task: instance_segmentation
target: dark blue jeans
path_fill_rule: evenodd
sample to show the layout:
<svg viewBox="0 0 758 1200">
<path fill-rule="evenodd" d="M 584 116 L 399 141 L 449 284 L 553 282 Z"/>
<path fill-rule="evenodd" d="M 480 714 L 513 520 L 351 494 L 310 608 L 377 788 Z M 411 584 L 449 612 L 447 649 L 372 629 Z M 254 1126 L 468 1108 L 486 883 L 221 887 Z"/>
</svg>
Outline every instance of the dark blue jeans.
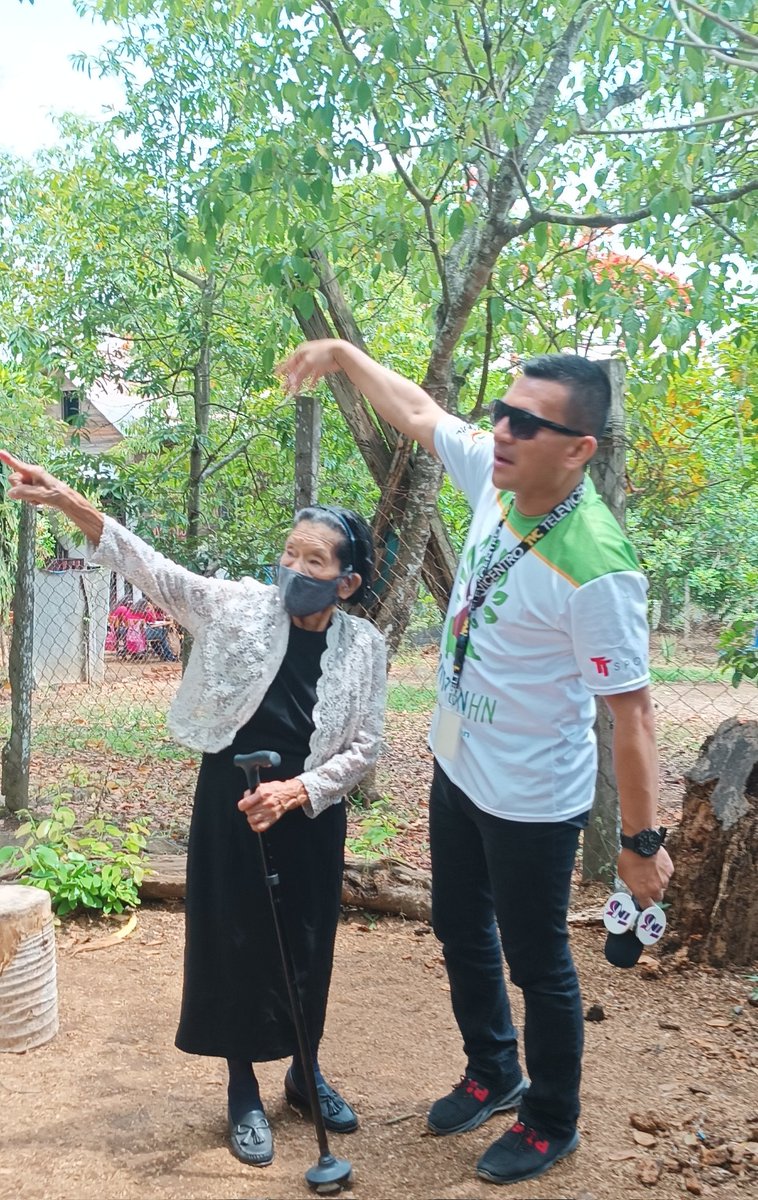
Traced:
<svg viewBox="0 0 758 1200">
<path fill-rule="evenodd" d="M 583 1041 L 583 1018 L 578 981 L 568 942 L 567 915 L 571 877 L 580 831 L 587 823 L 589 814 L 557 823 L 519 823 L 480 811 L 436 764 L 430 799 L 430 840 L 432 864 L 432 900 L 434 933 L 442 943 L 450 984 L 453 1011 L 463 1038 L 468 1072 L 476 1079 L 496 1088 L 514 1086 L 520 1076 L 517 1043 L 503 972 L 503 952 L 512 982 L 522 990 L 525 1004 L 524 1050 L 530 1088 L 520 1108 L 520 1119 L 556 1137 L 573 1133 L 579 1114 L 579 1090 Z"/>
</svg>

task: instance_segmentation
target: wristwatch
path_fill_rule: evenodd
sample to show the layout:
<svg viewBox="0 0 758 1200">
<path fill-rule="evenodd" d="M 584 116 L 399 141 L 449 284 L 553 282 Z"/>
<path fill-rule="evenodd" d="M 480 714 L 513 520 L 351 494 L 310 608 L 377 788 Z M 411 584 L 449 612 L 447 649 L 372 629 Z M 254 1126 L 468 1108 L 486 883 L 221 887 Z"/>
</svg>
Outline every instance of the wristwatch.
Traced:
<svg viewBox="0 0 758 1200">
<path fill-rule="evenodd" d="M 632 836 L 621 834 L 620 841 L 621 847 L 632 851 L 645 858 L 654 856 L 664 843 L 668 829 L 662 826 L 657 829 L 649 828 L 643 830 Z"/>
</svg>

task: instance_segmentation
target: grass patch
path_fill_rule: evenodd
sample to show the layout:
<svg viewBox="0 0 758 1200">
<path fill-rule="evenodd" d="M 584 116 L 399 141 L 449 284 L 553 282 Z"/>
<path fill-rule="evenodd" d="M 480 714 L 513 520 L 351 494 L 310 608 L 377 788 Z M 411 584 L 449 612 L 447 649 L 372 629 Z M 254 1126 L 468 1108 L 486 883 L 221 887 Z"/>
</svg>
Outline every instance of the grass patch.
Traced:
<svg viewBox="0 0 758 1200">
<path fill-rule="evenodd" d="M 431 713 L 437 698 L 436 688 L 396 683 L 389 686 L 388 690 L 387 707 L 390 711 L 405 713 Z"/>
<path fill-rule="evenodd" d="M 671 683 L 688 682 L 714 682 L 726 684 L 727 681 L 722 670 L 717 667 L 695 666 L 686 667 L 670 666 L 657 667 L 650 667 L 651 682 Z"/>
<path fill-rule="evenodd" d="M 196 757 L 191 750 L 178 744 L 168 730 L 165 711 L 157 706 L 145 703 L 98 705 L 79 705 L 73 710 L 57 710 L 42 703 L 35 707 L 32 741 L 32 749 L 64 756 L 68 753 L 93 750 L 129 759 L 181 762 Z M 0 739 L 8 736 L 9 720 L 5 718 L 0 721 Z"/>
</svg>

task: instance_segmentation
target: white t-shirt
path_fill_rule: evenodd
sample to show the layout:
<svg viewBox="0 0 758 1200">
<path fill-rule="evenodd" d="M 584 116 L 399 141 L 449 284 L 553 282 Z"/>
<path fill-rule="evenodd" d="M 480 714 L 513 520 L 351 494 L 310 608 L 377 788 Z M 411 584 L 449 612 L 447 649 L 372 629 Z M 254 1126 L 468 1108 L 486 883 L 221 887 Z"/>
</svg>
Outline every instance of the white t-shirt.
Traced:
<svg viewBox="0 0 758 1200">
<path fill-rule="evenodd" d="M 629 542 L 587 476 L 584 496 L 578 507 L 511 568 L 506 577 L 493 584 L 471 622 L 471 631 L 456 707 L 463 717 L 455 756 L 436 755 L 446 775 L 484 811 L 516 821 L 558 822 L 585 812 L 592 804 L 597 763 L 594 730 L 596 694 L 613 694 L 640 689 L 648 683 L 647 584 Z M 435 447 L 453 480 L 467 496 L 474 513 L 460 561 L 443 630 L 438 681 L 438 706 L 433 717 L 430 741 L 433 748 L 441 705 L 448 705 L 456 635 L 499 521 L 504 521 L 492 563 L 500 561 L 540 520 L 520 515 L 508 495 L 492 484 L 493 436 L 446 414 L 436 427 Z"/>
</svg>

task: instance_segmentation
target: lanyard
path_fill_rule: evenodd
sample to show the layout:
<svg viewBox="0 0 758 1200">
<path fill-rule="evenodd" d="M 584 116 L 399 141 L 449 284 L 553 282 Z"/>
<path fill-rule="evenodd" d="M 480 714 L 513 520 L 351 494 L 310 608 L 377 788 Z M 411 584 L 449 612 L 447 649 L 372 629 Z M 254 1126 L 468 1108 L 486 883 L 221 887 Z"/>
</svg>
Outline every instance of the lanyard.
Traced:
<svg viewBox="0 0 758 1200">
<path fill-rule="evenodd" d="M 584 493 L 585 486 L 583 478 L 569 495 L 552 509 L 549 514 L 496 564 L 492 565 L 492 559 L 496 551 L 502 527 L 510 511 L 498 524 L 489 545 L 486 566 L 478 578 L 474 590 L 473 596 L 465 613 L 461 629 L 456 640 L 452 672 L 453 676 L 449 696 L 451 707 L 455 706 L 463 667 L 470 637 L 470 618 L 483 603 L 487 592 L 492 585 L 500 579 L 541 540 L 579 505 Z"/>
</svg>

